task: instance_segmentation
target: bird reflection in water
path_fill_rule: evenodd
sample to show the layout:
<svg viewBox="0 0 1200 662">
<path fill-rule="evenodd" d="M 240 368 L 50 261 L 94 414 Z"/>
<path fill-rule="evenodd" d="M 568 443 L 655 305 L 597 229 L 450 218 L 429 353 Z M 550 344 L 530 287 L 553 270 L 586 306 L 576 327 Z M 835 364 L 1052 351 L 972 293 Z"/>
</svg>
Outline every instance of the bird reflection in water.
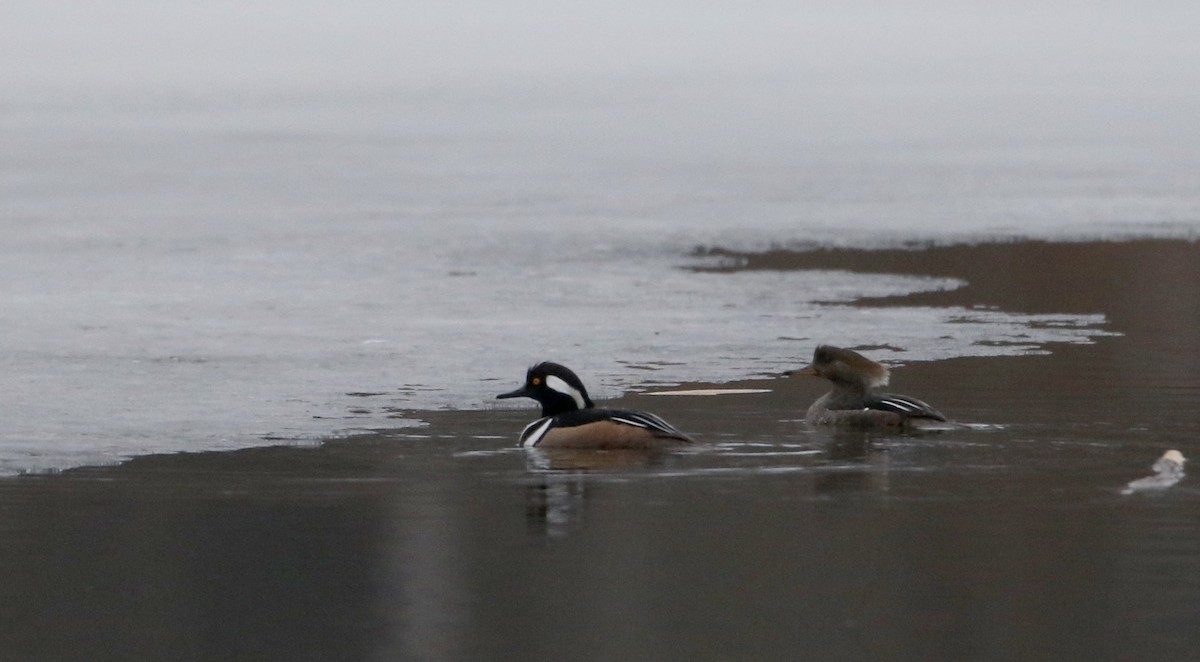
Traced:
<svg viewBox="0 0 1200 662">
<path fill-rule="evenodd" d="M 855 429 L 839 429 L 831 433 L 825 448 L 830 470 L 821 473 L 816 477 L 814 489 L 819 494 L 832 494 L 852 492 L 885 492 L 889 489 L 888 470 L 890 457 L 883 439 L 896 436 Z"/>
<path fill-rule="evenodd" d="M 531 531 L 551 537 L 563 537 L 582 523 L 589 474 L 634 471 L 661 466 L 666 453 L 660 450 L 618 450 L 606 451 L 552 448 L 545 449 L 534 448 L 526 450 L 526 467 L 532 478 L 524 485 L 527 522 Z"/>
</svg>

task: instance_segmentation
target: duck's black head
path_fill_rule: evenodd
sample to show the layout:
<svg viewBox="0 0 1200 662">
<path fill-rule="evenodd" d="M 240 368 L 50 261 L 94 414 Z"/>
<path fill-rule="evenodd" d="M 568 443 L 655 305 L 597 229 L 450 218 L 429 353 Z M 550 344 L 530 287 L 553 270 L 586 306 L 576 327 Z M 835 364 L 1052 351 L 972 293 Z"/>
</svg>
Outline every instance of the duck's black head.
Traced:
<svg viewBox="0 0 1200 662">
<path fill-rule="evenodd" d="M 498 395 L 497 399 L 528 397 L 540 402 L 543 416 L 551 416 L 570 411 L 594 407 L 581 380 L 569 369 L 559 364 L 551 362 L 541 362 L 528 369 L 524 385 L 519 389 Z"/>
</svg>

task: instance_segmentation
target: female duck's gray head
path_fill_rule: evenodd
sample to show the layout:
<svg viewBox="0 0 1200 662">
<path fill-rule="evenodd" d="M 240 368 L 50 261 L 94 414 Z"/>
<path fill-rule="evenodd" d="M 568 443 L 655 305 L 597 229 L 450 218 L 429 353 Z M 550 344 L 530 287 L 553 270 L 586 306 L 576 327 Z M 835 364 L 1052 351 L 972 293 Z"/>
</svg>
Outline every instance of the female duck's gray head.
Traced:
<svg viewBox="0 0 1200 662">
<path fill-rule="evenodd" d="M 828 345 L 821 345 L 816 348 L 811 365 L 799 370 L 796 374 L 825 378 L 839 385 L 868 390 L 887 385 L 889 380 L 890 371 L 888 367 L 880 363 L 873 361 L 854 351 Z"/>
</svg>

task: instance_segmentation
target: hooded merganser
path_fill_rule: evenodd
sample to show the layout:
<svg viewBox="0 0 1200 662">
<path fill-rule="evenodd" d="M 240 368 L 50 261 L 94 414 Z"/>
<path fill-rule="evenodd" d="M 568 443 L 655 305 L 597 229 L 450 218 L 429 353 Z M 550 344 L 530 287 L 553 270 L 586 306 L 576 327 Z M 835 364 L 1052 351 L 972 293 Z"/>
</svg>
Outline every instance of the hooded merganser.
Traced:
<svg viewBox="0 0 1200 662">
<path fill-rule="evenodd" d="M 1126 487 L 1122 490 L 1122 494 L 1130 494 L 1138 491 L 1166 489 L 1178 483 L 1185 475 L 1184 468 L 1185 458 L 1179 450 L 1169 450 L 1152 465 L 1152 470 L 1156 472 L 1154 476 L 1149 476 L 1129 482 Z"/>
<path fill-rule="evenodd" d="M 890 371 L 886 365 L 868 359 L 855 351 L 821 344 L 815 350 L 812 364 L 793 373 L 824 378 L 833 382 L 834 388 L 811 405 L 805 418 L 809 425 L 826 425 L 865 428 L 905 428 L 918 427 L 921 421 L 946 421 L 945 417 L 926 403 L 911 397 L 880 392 L 874 389 L 887 385 Z"/>
<path fill-rule="evenodd" d="M 524 385 L 520 389 L 498 395 L 498 399 L 530 397 L 542 405 L 542 417 L 525 427 L 520 436 L 520 445 L 524 447 L 607 449 L 651 449 L 679 443 L 692 443 L 691 438 L 657 416 L 644 412 L 595 408 L 579 378 L 564 366 L 550 362 L 542 362 L 528 369 Z"/>
</svg>

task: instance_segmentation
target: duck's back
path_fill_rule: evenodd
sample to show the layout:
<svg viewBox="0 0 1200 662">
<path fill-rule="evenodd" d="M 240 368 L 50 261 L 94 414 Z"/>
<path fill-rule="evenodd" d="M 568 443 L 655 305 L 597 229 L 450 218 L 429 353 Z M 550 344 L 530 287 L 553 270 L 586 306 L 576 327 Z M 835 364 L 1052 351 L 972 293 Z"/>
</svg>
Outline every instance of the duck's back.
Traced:
<svg viewBox="0 0 1200 662">
<path fill-rule="evenodd" d="M 826 394 L 811 405 L 806 414 L 806 422 L 812 426 L 833 426 L 864 429 L 909 427 L 921 421 L 946 421 L 945 417 L 927 404 L 910 397 L 881 393 L 871 393 L 849 400 L 846 396 L 835 391 Z"/>
<path fill-rule="evenodd" d="M 541 419 L 530 425 L 522 436 L 522 445 L 546 448 L 603 449 L 648 449 L 693 442 L 690 437 L 657 416 L 644 412 L 625 410 L 599 409 L 583 409 Z"/>
</svg>

